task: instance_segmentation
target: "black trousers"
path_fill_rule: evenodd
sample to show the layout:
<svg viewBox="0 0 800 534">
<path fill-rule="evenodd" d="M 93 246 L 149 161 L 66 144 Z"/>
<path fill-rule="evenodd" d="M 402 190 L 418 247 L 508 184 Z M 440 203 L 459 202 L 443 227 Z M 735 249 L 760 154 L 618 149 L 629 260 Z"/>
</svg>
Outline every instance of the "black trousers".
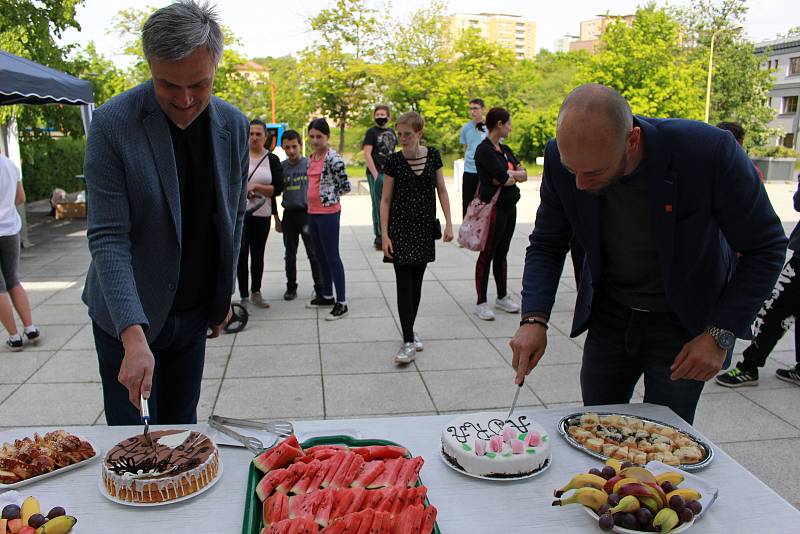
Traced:
<svg viewBox="0 0 800 534">
<path fill-rule="evenodd" d="M 301 238 L 310 264 L 314 286 L 314 290 L 317 295 L 321 295 L 322 289 L 319 264 L 308 227 L 308 218 L 306 210 L 284 210 L 282 219 L 283 239 L 285 247 L 285 269 L 287 281 L 287 290 L 297 291 L 297 278 L 296 259 L 300 240 Z"/>
<path fill-rule="evenodd" d="M 489 233 L 484 250 L 480 252 L 476 265 L 475 276 L 477 295 L 477 304 L 486 303 L 489 277 L 489 268 L 491 263 L 492 270 L 496 284 L 497 298 L 501 299 L 507 295 L 507 256 L 515 228 L 516 218 L 516 206 L 505 208 L 495 206 L 492 212 L 489 228 Z"/>
<path fill-rule="evenodd" d="M 244 220 L 241 245 L 237 269 L 237 275 L 240 297 L 244 298 L 248 297 L 250 292 L 260 292 L 264 268 L 264 260 L 265 248 L 271 224 L 271 217 L 260 217 L 249 215 Z M 249 272 L 252 283 L 248 289 L 248 255 L 250 259 Z"/>
<path fill-rule="evenodd" d="M 404 342 L 414 342 L 414 333 L 413 329 L 421 298 L 421 292 L 424 275 L 426 268 L 426 264 L 414 265 L 400 265 L 394 264 L 394 268 L 396 276 L 397 302 Z"/>
<path fill-rule="evenodd" d="M 479 183 L 479 178 L 476 173 L 464 172 L 462 180 L 462 217 L 466 215 L 467 209 L 474 197 Z"/>
<path fill-rule="evenodd" d="M 790 329 L 800 311 L 800 281 L 798 277 L 800 273 L 800 254 L 795 254 L 785 265 L 773 289 L 772 294 L 769 299 L 765 301 L 758 313 L 752 327 L 754 338 L 750 346 L 744 350 L 742 367 L 747 370 L 754 371 L 765 365 L 768 356 L 786 331 Z M 800 364 L 799 337 L 797 328 L 795 334 L 795 354 L 797 363 Z"/>
<path fill-rule="evenodd" d="M 196 409 L 199 401 L 203 371 L 209 313 L 207 309 L 195 309 L 182 312 L 170 313 L 156 339 L 149 345 L 155 360 L 155 366 L 152 381 L 152 388 L 148 403 L 152 424 L 195 424 L 197 420 Z M 106 332 L 94 322 L 92 324 L 102 383 L 105 414 L 107 425 L 141 425 L 141 417 L 138 409 L 130 402 L 127 388 L 117 381 L 124 355 L 124 348 L 120 340 Z"/>
</svg>

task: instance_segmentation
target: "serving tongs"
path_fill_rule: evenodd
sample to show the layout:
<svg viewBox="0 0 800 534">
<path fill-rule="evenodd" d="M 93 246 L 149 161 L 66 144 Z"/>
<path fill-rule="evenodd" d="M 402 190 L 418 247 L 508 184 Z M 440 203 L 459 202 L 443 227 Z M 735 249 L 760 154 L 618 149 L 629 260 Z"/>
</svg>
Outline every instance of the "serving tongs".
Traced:
<svg viewBox="0 0 800 534">
<path fill-rule="evenodd" d="M 241 419 L 229 418 L 213 415 L 208 418 L 209 426 L 236 440 L 253 453 L 258 454 L 267 449 L 274 447 L 278 440 L 278 437 L 287 437 L 293 433 L 293 427 L 291 423 L 287 421 L 261 422 Z M 243 428 L 251 428 L 275 434 L 275 437 L 269 445 L 265 445 L 263 441 L 255 437 L 242 434 L 228 427 L 227 425 Z"/>
</svg>

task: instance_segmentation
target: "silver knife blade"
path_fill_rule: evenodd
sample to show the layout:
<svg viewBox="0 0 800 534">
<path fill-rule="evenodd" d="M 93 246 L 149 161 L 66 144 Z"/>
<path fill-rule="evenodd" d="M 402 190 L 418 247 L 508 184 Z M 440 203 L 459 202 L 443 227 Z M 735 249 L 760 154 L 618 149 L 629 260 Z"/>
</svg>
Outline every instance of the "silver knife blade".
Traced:
<svg viewBox="0 0 800 534">
<path fill-rule="evenodd" d="M 518 385 L 518 388 L 514 396 L 510 411 L 509 412 L 506 418 L 508 420 L 511 416 L 516 406 L 521 389 L 523 384 L 522 383 Z"/>
<path fill-rule="evenodd" d="M 154 448 L 154 445 L 151 437 L 149 433 L 149 418 L 150 420 L 149 408 L 147 400 L 140 394 L 140 405 L 141 415 L 144 425 L 144 431 L 143 433 L 145 438 L 151 447 Z"/>
</svg>

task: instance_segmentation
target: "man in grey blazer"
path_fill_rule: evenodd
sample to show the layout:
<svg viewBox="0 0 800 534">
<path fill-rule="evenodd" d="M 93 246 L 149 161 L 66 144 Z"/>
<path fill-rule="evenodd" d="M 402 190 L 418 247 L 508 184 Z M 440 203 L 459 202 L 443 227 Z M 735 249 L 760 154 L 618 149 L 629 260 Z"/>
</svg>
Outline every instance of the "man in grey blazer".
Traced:
<svg viewBox="0 0 800 534">
<path fill-rule="evenodd" d="M 83 295 L 91 316 L 103 387 L 105 412 L 108 425 L 139 424 L 140 394 L 148 400 L 152 422 L 164 424 L 194 423 L 200 393 L 207 329 L 214 338 L 229 317 L 245 207 L 248 163 L 248 121 L 238 109 L 211 95 L 214 76 L 223 48 L 223 38 L 213 7 L 182 0 L 154 12 L 143 26 L 143 46 L 153 79 L 117 96 L 96 110 L 88 137 L 84 170 L 89 204 L 88 239 L 92 258 Z"/>
</svg>

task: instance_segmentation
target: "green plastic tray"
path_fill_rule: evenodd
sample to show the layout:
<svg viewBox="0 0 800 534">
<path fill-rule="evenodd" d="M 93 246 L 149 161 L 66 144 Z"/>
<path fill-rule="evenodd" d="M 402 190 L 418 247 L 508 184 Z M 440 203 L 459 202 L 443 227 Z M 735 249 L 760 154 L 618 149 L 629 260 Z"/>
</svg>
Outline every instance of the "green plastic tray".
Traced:
<svg viewBox="0 0 800 534">
<path fill-rule="evenodd" d="M 263 475 L 251 461 L 248 475 L 242 534 L 259 534 L 264 526 L 262 520 L 262 504 L 256 493 L 256 488 Z M 301 443 L 303 450 L 314 446 L 323 445 L 344 445 L 350 447 L 356 447 L 378 445 L 403 446 L 391 441 L 376 439 L 355 439 L 348 436 L 338 435 L 334 436 L 327 436 L 309 439 Z M 441 534 L 437 521 L 434 526 L 433 534 Z M 422 485 L 421 477 L 417 482 L 416 486 Z M 426 496 L 425 503 L 426 507 L 430 504 Z"/>
</svg>

